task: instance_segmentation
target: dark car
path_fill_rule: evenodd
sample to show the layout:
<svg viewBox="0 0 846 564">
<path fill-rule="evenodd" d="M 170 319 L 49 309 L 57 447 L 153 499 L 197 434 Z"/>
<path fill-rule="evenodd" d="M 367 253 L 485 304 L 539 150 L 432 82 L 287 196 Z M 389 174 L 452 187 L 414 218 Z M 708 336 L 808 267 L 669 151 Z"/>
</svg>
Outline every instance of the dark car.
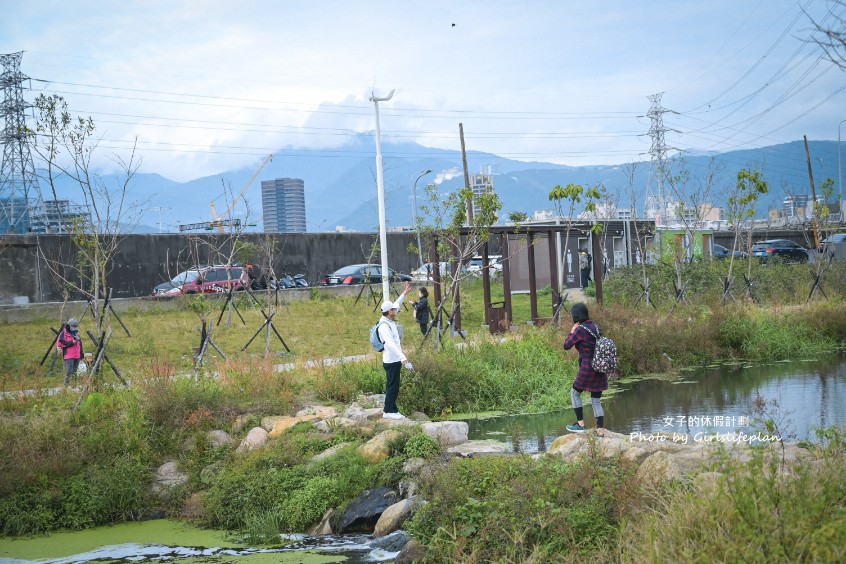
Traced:
<svg viewBox="0 0 846 564">
<path fill-rule="evenodd" d="M 729 258 L 732 254 L 730 250 L 722 245 L 714 244 L 712 254 L 715 259 L 724 259 Z M 739 250 L 735 250 L 732 255 L 736 258 L 747 258 L 748 254 L 745 252 Z"/>
<path fill-rule="evenodd" d="M 765 262 L 772 257 L 779 257 L 787 262 L 809 262 L 809 254 L 807 249 L 789 240 L 783 240 L 776 239 L 762 241 L 755 243 L 752 248 L 752 252 L 753 256 L 759 258 L 761 262 Z"/>
<path fill-rule="evenodd" d="M 247 269 L 240 266 L 231 266 L 227 268 L 226 266 L 214 266 L 203 271 L 191 281 L 186 283 L 182 287 L 182 293 L 187 294 L 228 292 L 231 286 L 237 291 L 245 290 L 250 284 Z"/>
<path fill-rule="evenodd" d="M 381 265 L 373 264 L 358 264 L 343 267 L 331 274 L 324 276 L 322 280 L 322 285 L 350 285 L 366 283 L 377 284 L 382 284 L 382 269 Z M 389 281 L 394 282 L 400 282 L 413 281 L 410 275 L 398 273 L 389 268 Z"/>
</svg>

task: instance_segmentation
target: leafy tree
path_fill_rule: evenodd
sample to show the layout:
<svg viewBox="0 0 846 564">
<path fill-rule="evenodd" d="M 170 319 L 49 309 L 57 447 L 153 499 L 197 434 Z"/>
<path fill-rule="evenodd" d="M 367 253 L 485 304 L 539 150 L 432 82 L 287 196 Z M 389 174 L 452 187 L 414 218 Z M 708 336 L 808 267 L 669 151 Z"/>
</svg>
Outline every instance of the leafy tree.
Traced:
<svg viewBox="0 0 846 564">
<path fill-rule="evenodd" d="M 518 224 L 518 225 L 527 221 L 529 217 L 527 213 L 520 211 L 513 211 L 508 214 L 508 219 L 511 223 Z"/>
<path fill-rule="evenodd" d="M 769 188 L 768 184 L 764 179 L 761 171 L 743 168 L 737 174 L 737 181 L 731 195 L 728 199 L 728 209 L 727 218 L 732 226 L 734 233 L 734 238 L 725 285 L 723 301 L 728 294 L 733 280 L 732 276 L 734 261 L 734 252 L 739 249 L 744 226 L 748 229 L 746 236 L 747 268 L 747 279 L 751 279 L 752 259 L 752 234 L 754 230 L 754 224 L 753 219 L 756 213 L 756 205 L 760 197 L 768 192 Z M 747 296 L 751 295 L 747 287 Z"/>
<path fill-rule="evenodd" d="M 565 235 L 564 250 L 568 249 L 570 233 L 576 220 L 576 212 L 584 201 L 584 211 L 588 214 L 597 211 L 597 203 L 601 200 L 602 196 L 599 186 L 585 187 L 569 182 L 565 188 L 557 185 L 549 192 L 549 200 L 554 203 L 558 217 L 562 219 L 565 227 Z M 603 227 L 597 222 L 590 228 L 595 234 L 599 233 Z"/>
</svg>

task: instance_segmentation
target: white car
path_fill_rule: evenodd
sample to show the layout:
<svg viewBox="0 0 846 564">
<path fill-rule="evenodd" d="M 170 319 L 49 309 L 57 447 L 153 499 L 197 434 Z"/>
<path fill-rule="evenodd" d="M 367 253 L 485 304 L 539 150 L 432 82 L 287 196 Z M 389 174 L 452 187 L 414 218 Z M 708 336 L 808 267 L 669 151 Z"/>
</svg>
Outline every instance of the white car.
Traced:
<svg viewBox="0 0 846 564">
<path fill-rule="evenodd" d="M 413 281 L 418 282 L 429 282 L 433 281 L 434 263 L 430 262 L 415 270 L 410 273 Z M 451 271 L 450 264 L 447 262 L 440 262 L 440 275 L 442 276 L 449 275 Z"/>
</svg>

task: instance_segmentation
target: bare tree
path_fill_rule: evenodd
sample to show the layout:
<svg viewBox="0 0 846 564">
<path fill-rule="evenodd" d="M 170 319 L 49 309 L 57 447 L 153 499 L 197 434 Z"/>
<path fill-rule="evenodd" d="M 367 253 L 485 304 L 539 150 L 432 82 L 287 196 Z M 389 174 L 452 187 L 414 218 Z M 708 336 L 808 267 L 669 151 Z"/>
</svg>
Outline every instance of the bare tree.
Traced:
<svg viewBox="0 0 846 564">
<path fill-rule="evenodd" d="M 819 22 L 809 14 L 805 12 L 812 24 L 815 31 L 810 41 L 819 46 L 830 61 L 842 69 L 846 69 L 846 0 L 828 0 L 827 16 Z"/>
</svg>

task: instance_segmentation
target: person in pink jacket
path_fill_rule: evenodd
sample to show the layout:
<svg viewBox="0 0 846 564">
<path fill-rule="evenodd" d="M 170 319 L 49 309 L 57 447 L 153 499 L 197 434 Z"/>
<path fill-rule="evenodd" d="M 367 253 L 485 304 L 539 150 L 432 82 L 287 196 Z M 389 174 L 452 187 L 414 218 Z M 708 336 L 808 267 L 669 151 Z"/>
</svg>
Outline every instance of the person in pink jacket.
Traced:
<svg viewBox="0 0 846 564">
<path fill-rule="evenodd" d="M 62 351 L 65 368 L 64 386 L 69 386 L 71 377 L 78 370 L 80 359 L 84 356 L 82 342 L 79 336 L 79 321 L 74 318 L 70 318 L 60 332 L 57 341 L 57 348 Z"/>
</svg>

